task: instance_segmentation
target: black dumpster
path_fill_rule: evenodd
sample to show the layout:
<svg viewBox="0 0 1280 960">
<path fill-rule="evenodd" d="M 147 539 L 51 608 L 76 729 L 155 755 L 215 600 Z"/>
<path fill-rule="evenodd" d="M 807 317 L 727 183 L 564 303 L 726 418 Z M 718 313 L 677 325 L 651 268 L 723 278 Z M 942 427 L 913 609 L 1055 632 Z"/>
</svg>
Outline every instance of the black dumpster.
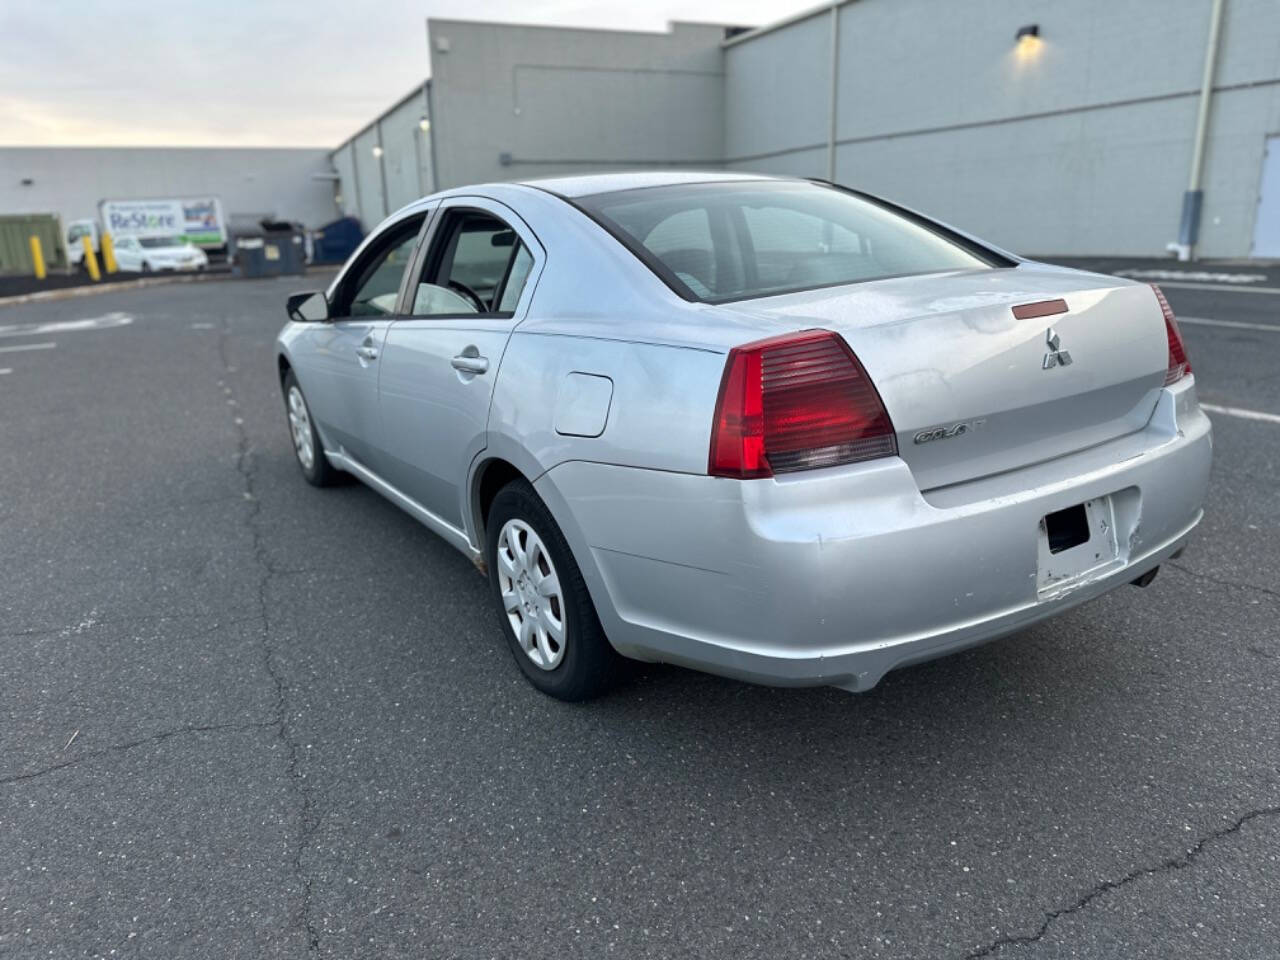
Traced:
<svg viewBox="0 0 1280 960">
<path fill-rule="evenodd" d="M 234 275 L 246 278 L 259 278 L 269 275 L 264 236 L 261 232 L 240 232 L 228 237 L 228 252 Z"/>
<path fill-rule="evenodd" d="M 268 274 L 300 275 L 305 273 L 306 261 L 305 231 L 301 224 L 264 219 L 260 223 L 264 239 L 264 254 L 268 267 Z"/>
</svg>

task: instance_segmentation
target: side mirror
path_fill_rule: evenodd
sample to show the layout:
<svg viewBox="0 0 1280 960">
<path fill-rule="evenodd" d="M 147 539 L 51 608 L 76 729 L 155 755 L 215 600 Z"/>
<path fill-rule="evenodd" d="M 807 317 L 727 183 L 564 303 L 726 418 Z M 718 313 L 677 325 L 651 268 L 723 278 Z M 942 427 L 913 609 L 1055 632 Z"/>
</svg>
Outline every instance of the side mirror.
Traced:
<svg viewBox="0 0 1280 960">
<path fill-rule="evenodd" d="M 288 298 L 286 306 L 287 315 L 292 320 L 298 322 L 322 322 L 330 319 L 329 305 L 325 294 L 320 291 L 305 291 L 291 294 Z"/>
</svg>

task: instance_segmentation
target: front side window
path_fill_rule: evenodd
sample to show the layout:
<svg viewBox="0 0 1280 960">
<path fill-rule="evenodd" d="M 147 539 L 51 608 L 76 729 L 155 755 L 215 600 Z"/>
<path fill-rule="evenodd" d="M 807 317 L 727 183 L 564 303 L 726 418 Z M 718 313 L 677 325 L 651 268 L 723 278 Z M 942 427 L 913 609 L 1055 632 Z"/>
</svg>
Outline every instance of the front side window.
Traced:
<svg viewBox="0 0 1280 960">
<path fill-rule="evenodd" d="M 413 255 L 422 221 L 420 216 L 391 230 L 383 245 L 372 253 L 358 273 L 358 277 L 347 291 L 340 294 L 333 316 L 371 317 L 386 316 L 394 313 L 402 279 Z"/>
<path fill-rule="evenodd" d="M 455 210 L 447 212 L 438 230 L 414 294 L 413 316 L 458 316 L 473 315 L 508 316 L 514 310 L 533 264 L 533 258 L 514 230 L 493 215 L 477 210 Z"/>
<path fill-rule="evenodd" d="M 718 302 L 767 296 L 815 288 L 906 275 L 987 268 L 1004 263 L 874 201 L 822 185 L 783 181 L 738 181 L 651 187 L 576 198 L 573 202 L 604 225 L 685 299 Z"/>
</svg>

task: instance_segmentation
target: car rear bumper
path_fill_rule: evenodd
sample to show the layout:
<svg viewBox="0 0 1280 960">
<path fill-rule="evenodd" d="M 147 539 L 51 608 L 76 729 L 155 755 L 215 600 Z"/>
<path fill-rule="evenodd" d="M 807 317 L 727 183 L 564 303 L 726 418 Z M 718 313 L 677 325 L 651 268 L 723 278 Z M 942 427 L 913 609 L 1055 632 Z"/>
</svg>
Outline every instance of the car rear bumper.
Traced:
<svg viewBox="0 0 1280 960">
<path fill-rule="evenodd" d="M 671 662 L 752 681 L 782 685 L 830 684 L 861 691 L 874 686 L 887 671 L 1000 637 L 1134 580 L 1182 548 L 1202 515 L 1211 458 L 1211 425 L 1196 401 L 1194 381 L 1189 378 L 1162 393 L 1151 421 L 1139 432 L 1057 460 L 921 494 L 905 462 L 894 458 L 764 480 L 742 481 L 580 462 L 561 463 L 535 484 L 557 515 L 574 549 L 610 640 L 622 653 L 641 659 Z M 1047 514 L 1087 502 L 1102 532 L 1074 552 L 1049 556 L 1039 525 Z"/>
</svg>

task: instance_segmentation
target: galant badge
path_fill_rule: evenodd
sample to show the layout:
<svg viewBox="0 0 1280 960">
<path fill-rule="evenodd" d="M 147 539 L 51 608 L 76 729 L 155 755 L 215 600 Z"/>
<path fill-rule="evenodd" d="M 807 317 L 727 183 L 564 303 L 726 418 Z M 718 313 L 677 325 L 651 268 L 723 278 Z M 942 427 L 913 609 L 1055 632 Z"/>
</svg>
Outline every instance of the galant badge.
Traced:
<svg viewBox="0 0 1280 960">
<path fill-rule="evenodd" d="M 913 440 L 917 445 L 943 439 L 948 439 L 964 435 L 985 425 L 986 419 L 982 418 L 968 421 L 963 421 L 948 425 L 939 426 L 920 431 L 915 434 Z"/>
<path fill-rule="evenodd" d="M 1051 326 L 1046 333 L 1046 342 L 1048 350 L 1043 358 L 1042 369 L 1048 370 L 1058 366 L 1067 366 L 1073 362 L 1069 351 L 1060 349 L 1060 337 Z"/>
</svg>

